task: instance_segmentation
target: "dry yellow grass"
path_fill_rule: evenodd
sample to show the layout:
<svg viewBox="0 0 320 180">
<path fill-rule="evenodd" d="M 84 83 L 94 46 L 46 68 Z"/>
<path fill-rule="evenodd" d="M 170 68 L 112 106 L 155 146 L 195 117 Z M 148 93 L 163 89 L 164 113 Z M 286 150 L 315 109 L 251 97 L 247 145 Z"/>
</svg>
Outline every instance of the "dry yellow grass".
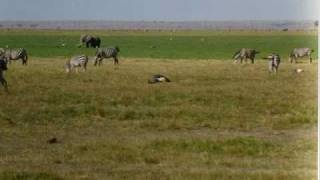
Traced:
<svg viewBox="0 0 320 180">
<path fill-rule="evenodd" d="M 30 64 L 25 68 L 18 62 L 9 66 L 9 70 L 5 75 L 8 81 L 10 94 L 6 95 L 0 90 L 0 99 L 2 103 L 0 111 L 0 180 L 19 176 L 32 178 L 101 179 L 283 179 L 316 179 L 316 173 L 316 64 L 291 64 L 283 62 L 277 75 L 268 73 L 266 61 L 258 60 L 256 64 L 232 64 L 232 61 L 207 60 L 132 59 L 121 59 L 119 68 L 115 68 L 111 61 L 104 61 L 104 66 L 94 68 L 91 61 L 86 73 L 66 75 L 63 69 L 65 59 L 40 59 L 31 57 Z M 151 85 L 147 84 L 148 77 L 157 73 L 164 74 L 170 78 L 173 82 Z M 46 140 L 56 137 L 59 143 L 49 144 Z M 306 70 L 300 74 L 294 72 L 295 67 Z"/>
</svg>

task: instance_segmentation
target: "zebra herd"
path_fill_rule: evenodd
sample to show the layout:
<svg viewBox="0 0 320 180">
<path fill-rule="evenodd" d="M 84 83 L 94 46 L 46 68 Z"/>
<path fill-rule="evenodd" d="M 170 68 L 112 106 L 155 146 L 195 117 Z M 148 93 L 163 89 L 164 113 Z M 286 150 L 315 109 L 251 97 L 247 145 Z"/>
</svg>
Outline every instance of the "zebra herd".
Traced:
<svg viewBox="0 0 320 180">
<path fill-rule="evenodd" d="M 240 63 L 242 63 L 243 59 L 246 63 L 248 58 L 249 59 L 250 59 L 252 64 L 254 63 L 255 55 L 259 53 L 261 53 L 260 52 L 254 49 L 248 48 L 243 48 L 239 50 L 233 55 L 234 63 L 238 63 L 240 58 Z M 310 48 L 294 48 L 289 55 L 289 60 L 291 64 L 294 61 L 296 64 L 298 58 L 306 57 L 306 55 L 309 59 L 309 63 L 311 64 L 312 63 L 312 59 L 311 55 L 314 50 Z M 261 58 L 269 60 L 269 72 L 277 72 L 280 64 L 280 58 L 279 54 L 273 53 L 267 57 Z"/>
<path fill-rule="evenodd" d="M 79 48 L 85 43 L 87 48 L 90 47 L 97 48 L 94 59 L 94 64 L 99 66 L 102 64 L 102 60 L 106 58 L 113 58 L 115 66 L 119 64 L 118 54 L 120 50 L 118 46 L 104 48 L 100 48 L 101 41 L 99 37 L 88 35 L 82 35 L 80 38 L 80 43 Z M 6 92 L 8 92 L 7 82 L 3 75 L 3 71 L 7 71 L 7 64 L 10 64 L 12 60 L 17 60 L 21 59 L 23 65 L 27 65 L 28 59 L 28 55 L 26 49 L 22 48 L 15 49 L 5 48 L 0 48 L 0 82 L 4 87 Z M 82 68 L 84 72 L 86 70 L 89 59 L 87 55 L 78 55 L 71 57 L 65 64 L 65 70 L 68 74 L 72 71 L 78 72 L 78 68 Z M 252 64 L 254 63 L 255 55 L 261 52 L 254 49 L 248 48 L 242 48 L 234 53 L 233 58 L 235 63 L 243 63 L 243 59 L 246 63 L 249 58 Z M 289 61 L 297 63 L 297 59 L 305 56 L 309 57 L 309 63 L 312 63 L 311 53 L 314 52 L 311 48 L 295 48 L 290 52 L 289 57 Z M 263 58 L 269 61 L 269 72 L 277 72 L 280 64 L 280 57 L 277 53 L 273 53 L 268 56 Z M 151 79 L 147 82 L 151 84 L 161 82 L 171 82 L 168 78 L 162 75 L 153 75 Z"/>
</svg>

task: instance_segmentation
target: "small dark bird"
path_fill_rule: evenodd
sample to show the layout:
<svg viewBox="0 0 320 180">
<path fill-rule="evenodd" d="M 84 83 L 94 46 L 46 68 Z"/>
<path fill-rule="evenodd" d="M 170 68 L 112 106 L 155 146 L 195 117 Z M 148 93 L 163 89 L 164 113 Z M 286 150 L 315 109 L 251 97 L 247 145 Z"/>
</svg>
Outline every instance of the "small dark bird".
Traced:
<svg viewBox="0 0 320 180">
<path fill-rule="evenodd" d="M 151 79 L 148 80 L 148 83 L 151 84 L 162 82 L 171 82 L 170 79 L 162 75 L 158 74 L 154 75 L 153 75 Z"/>
<path fill-rule="evenodd" d="M 52 138 L 48 140 L 47 143 L 52 144 L 53 144 L 58 142 L 57 138 Z"/>
</svg>

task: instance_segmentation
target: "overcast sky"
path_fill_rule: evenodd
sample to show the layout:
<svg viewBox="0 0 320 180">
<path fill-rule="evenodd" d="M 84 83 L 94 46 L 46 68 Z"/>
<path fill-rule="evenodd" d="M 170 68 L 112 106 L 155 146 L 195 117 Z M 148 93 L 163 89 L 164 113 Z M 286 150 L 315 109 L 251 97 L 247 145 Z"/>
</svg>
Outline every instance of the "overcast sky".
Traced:
<svg viewBox="0 0 320 180">
<path fill-rule="evenodd" d="M 318 18 L 319 0 L 0 0 L 0 20 L 130 20 L 141 20 L 152 21 L 156 20 L 169 21 L 185 21 L 208 20 L 314 20 Z"/>
</svg>

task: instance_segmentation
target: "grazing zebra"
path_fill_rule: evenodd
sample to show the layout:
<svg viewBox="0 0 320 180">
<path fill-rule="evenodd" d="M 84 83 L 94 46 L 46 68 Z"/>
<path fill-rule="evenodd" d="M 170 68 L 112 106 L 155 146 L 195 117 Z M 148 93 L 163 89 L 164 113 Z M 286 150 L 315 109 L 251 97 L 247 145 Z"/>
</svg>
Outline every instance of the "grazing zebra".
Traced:
<svg viewBox="0 0 320 180">
<path fill-rule="evenodd" d="M 280 63 L 281 59 L 279 55 L 274 53 L 270 55 L 266 58 L 262 58 L 264 59 L 268 59 L 269 61 L 269 72 L 275 72 L 277 73 Z"/>
<path fill-rule="evenodd" d="M 84 34 L 86 35 L 81 35 L 80 39 L 80 43 L 79 47 L 81 47 L 85 42 L 87 49 L 88 47 L 99 48 L 101 43 L 101 39 L 99 37 L 95 37 L 90 35 Z"/>
<path fill-rule="evenodd" d="M 153 75 L 151 79 L 148 80 L 148 83 L 151 84 L 162 82 L 171 82 L 170 79 L 169 79 L 166 77 L 162 75 L 158 74 L 154 75 Z"/>
<path fill-rule="evenodd" d="M 297 63 L 297 59 L 300 58 L 307 56 L 309 57 L 309 61 L 310 65 L 312 62 L 312 58 L 311 55 L 313 51 L 314 53 L 314 50 L 310 48 L 294 48 L 290 54 L 289 57 L 289 61 L 292 63 L 294 59 L 295 63 Z"/>
<path fill-rule="evenodd" d="M 253 65 L 254 61 L 255 55 L 259 53 L 259 52 L 253 49 L 247 48 L 243 48 L 241 49 L 234 54 L 233 56 L 234 60 L 235 58 L 234 63 L 237 63 L 240 57 L 240 62 L 241 64 L 244 58 L 245 62 L 247 62 L 247 58 L 249 58 L 251 61 Z"/>
<path fill-rule="evenodd" d="M 69 60 L 67 61 L 65 65 L 65 69 L 67 73 L 71 72 L 74 68 L 77 73 L 78 71 L 78 67 L 82 67 L 84 72 L 86 71 L 86 66 L 88 62 L 88 57 L 85 55 L 76 55 L 78 56 L 74 56 Z"/>
<path fill-rule="evenodd" d="M 119 62 L 117 56 L 120 51 L 120 50 L 116 45 L 115 47 L 99 48 L 98 48 L 96 52 L 95 57 L 94 65 L 96 66 L 98 64 L 100 66 L 102 62 L 103 59 L 106 58 L 113 58 L 114 60 L 114 65 L 119 64 Z"/>
<path fill-rule="evenodd" d="M 24 48 L 12 49 L 5 49 L 2 48 L 1 47 L 0 52 L 3 56 L 4 60 L 8 63 L 11 63 L 11 60 L 17 60 L 21 59 L 23 65 L 27 65 L 28 57 L 27 52 Z"/>
<path fill-rule="evenodd" d="M 7 70 L 7 64 L 5 60 L 4 59 L 0 59 L 0 80 L 1 84 L 4 86 L 6 92 L 8 92 L 7 82 L 4 78 L 3 74 L 4 73 L 2 72 Z"/>
</svg>

